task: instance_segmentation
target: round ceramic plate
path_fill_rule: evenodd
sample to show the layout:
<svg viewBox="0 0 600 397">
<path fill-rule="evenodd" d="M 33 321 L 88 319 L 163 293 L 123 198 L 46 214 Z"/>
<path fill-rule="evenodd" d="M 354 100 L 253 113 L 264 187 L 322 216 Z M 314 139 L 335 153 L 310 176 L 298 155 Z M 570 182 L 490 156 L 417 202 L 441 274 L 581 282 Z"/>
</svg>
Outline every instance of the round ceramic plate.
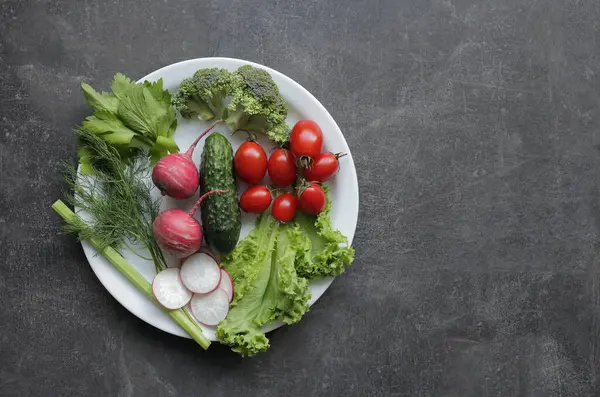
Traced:
<svg viewBox="0 0 600 397">
<path fill-rule="evenodd" d="M 335 152 L 344 152 L 349 154 L 342 158 L 340 171 L 332 181 L 328 183 L 332 207 L 331 216 L 333 227 L 340 230 L 352 242 L 357 222 L 359 197 L 356 171 L 350 151 L 341 131 L 332 117 L 319 101 L 305 89 L 289 77 L 267 67 L 247 61 L 227 58 L 201 58 L 181 62 L 170 65 L 151 73 L 140 80 L 155 81 L 162 78 L 166 89 L 175 92 L 182 80 L 193 75 L 198 69 L 214 67 L 225 68 L 232 71 L 245 64 L 265 69 L 270 73 L 289 105 L 288 124 L 292 125 L 300 119 L 312 119 L 321 126 L 324 136 L 324 150 Z M 170 317 L 142 294 L 115 268 L 92 247 L 88 243 L 82 242 L 83 248 L 90 265 L 100 281 L 113 297 L 132 313 L 146 322 L 166 332 L 183 337 L 190 337 Z M 184 152 L 197 135 L 209 125 L 197 120 L 187 120 L 179 118 L 178 125 L 174 139 Z M 125 251 L 124 255 L 144 276 L 147 280 L 151 281 L 155 275 L 154 264 L 140 258 L 130 251 Z M 313 280 L 310 284 L 311 306 L 323 294 L 332 282 L 333 278 Z M 245 139 L 244 134 L 230 135 L 225 126 L 218 126 L 213 130 L 227 135 L 235 151 Z M 177 201 L 167 198 L 163 200 L 162 207 L 177 207 L 189 209 L 197 198 L 187 200 Z M 256 217 L 243 214 L 240 240 L 254 227 Z M 204 138 L 198 145 L 194 153 L 193 159 L 198 165 L 201 156 Z M 207 338 L 215 340 L 215 327 L 202 326 Z M 262 136 L 259 140 L 267 152 L 275 145 Z M 263 329 L 267 332 L 282 326 L 283 322 L 276 322 Z M 241 192 L 247 187 L 239 182 L 238 191 Z M 174 260 L 170 260 L 170 266 L 179 266 Z"/>
</svg>

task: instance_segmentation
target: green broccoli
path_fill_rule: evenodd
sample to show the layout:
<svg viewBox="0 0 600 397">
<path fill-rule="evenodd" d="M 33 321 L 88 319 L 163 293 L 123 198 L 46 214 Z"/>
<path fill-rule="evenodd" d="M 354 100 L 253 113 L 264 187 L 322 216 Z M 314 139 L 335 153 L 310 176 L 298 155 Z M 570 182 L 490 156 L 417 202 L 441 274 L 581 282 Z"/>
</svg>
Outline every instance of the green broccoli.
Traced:
<svg viewBox="0 0 600 397">
<path fill-rule="evenodd" d="M 282 144 L 287 142 L 289 138 L 289 128 L 285 121 L 287 116 L 288 107 L 279 90 L 269 73 L 262 69 L 246 65 L 239 68 L 233 74 L 237 76 L 236 87 L 231 94 L 232 97 L 224 115 L 224 119 L 231 131 L 244 130 L 251 132 L 266 134 L 272 141 Z"/>
<path fill-rule="evenodd" d="M 225 69 L 211 68 L 198 70 L 193 77 L 183 80 L 178 91 L 173 97 L 173 104 L 184 118 L 197 117 L 202 120 L 207 121 L 214 119 L 215 117 L 222 118 L 225 108 L 224 99 L 234 91 L 240 83 L 241 78 Z"/>
</svg>

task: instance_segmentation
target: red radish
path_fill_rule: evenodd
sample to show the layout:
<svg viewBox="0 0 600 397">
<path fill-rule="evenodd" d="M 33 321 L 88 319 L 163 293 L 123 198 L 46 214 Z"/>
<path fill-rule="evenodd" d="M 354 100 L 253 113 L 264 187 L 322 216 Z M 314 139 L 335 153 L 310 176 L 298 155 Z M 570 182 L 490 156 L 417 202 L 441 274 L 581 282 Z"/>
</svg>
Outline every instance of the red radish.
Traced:
<svg viewBox="0 0 600 397">
<path fill-rule="evenodd" d="M 152 284 L 153 293 L 159 304 L 166 308 L 171 310 L 178 309 L 186 305 L 192 297 L 192 292 L 186 288 L 182 282 L 179 269 L 175 268 L 167 268 L 156 275 Z"/>
<path fill-rule="evenodd" d="M 215 262 L 219 263 L 220 262 L 219 259 L 218 254 L 213 253 L 208 247 L 204 246 L 199 249 L 198 252 L 204 253 L 208 255 L 215 260 Z"/>
<path fill-rule="evenodd" d="M 203 294 L 211 292 L 218 288 L 222 275 L 219 266 L 215 260 L 206 253 L 196 253 L 187 258 L 183 263 L 180 274 L 183 284 L 191 291 L 195 293 Z"/>
<path fill-rule="evenodd" d="M 185 199 L 191 197 L 197 191 L 199 184 L 199 175 L 197 166 L 193 163 L 192 156 L 197 143 L 218 123 L 222 120 L 218 120 L 198 136 L 185 153 L 175 153 L 167 155 L 158 161 L 154 167 L 152 173 L 152 180 L 156 187 L 160 190 L 162 195 L 166 195 L 176 199 Z"/>
<path fill-rule="evenodd" d="M 231 277 L 227 271 L 225 269 L 221 268 L 221 280 L 219 285 L 219 289 L 221 289 L 227 293 L 229 298 L 230 303 L 231 302 L 233 298 L 234 294 L 234 285 Z"/>
<path fill-rule="evenodd" d="M 195 318 L 202 323 L 209 326 L 215 326 L 221 321 L 225 319 L 229 310 L 229 299 L 227 293 L 221 289 L 217 289 L 209 294 L 194 294 L 190 302 L 190 308 Z"/>
<path fill-rule="evenodd" d="M 174 208 L 168 209 L 160 213 L 153 222 L 153 232 L 159 246 L 165 251 L 178 258 L 184 258 L 196 252 L 201 247 L 203 234 L 201 225 L 193 216 L 203 199 L 212 194 L 217 193 L 225 193 L 225 190 L 213 190 L 206 193 L 199 198 L 191 210 L 187 212 L 181 209 Z"/>
</svg>

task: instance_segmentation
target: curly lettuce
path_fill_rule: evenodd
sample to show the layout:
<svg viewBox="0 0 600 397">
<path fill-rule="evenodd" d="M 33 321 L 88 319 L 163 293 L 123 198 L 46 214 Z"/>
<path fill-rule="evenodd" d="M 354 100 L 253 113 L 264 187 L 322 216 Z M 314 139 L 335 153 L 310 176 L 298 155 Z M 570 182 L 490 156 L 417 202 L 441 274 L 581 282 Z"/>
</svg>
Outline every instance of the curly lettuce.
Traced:
<svg viewBox="0 0 600 397">
<path fill-rule="evenodd" d="M 298 228 L 302 240 L 302 249 L 296 258 L 295 266 L 298 275 L 310 279 L 317 277 L 335 276 L 344 272 L 346 267 L 350 266 L 354 258 L 354 249 L 349 246 L 347 238 L 339 231 L 334 229 L 331 224 L 330 214 L 331 208 L 331 202 L 328 200 L 325 210 L 316 217 L 308 215 L 302 213 L 298 213 L 295 218 L 295 227 Z"/>
<path fill-rule="evenodd" d="M 217 336 L 221 343 L 231 346 L 232 350 L 244 356 L 251 356 L 268 349 L 270 343 L 260 328 L 280 318 L 288 324 L 296 323 L 308 309 L 308 301 L 310 297 L 307 280 L 297 276 L 294 265 L 296 254 L 293 243 L 294 235 L 290 226 L 281 225 L 265 212 L 260 217 L 256 228 L 227 256 L 222 260 L 222 264 L 233 278 L 236 294 L 226 319 L 218 325 Z"/>
<path fill-rule="evenodd" d="M 351 263 L 354 257 L 354 250 L 348 246 L 347 238 L 343 234 L 332 227 L 329 213 L 331 208 L 329 203 L 324 212 L 315 217 L 297 213 L 294 223 L 282 225 L 265 212 L 259 218 L 256 228 L 236 246 L 233 252 L 222 260 L 222 264 L 233 278 L 235 289 L 235 296 L 226 319 L 219 324 L 217 331 L 217 338 L 243 356 L 253 356 L 268 349 L 269 341 L 261 330 L 263 326 L 280 319 L 287 324 L 297 323 L 308 310 L 309 293 L 308 280 L 316 277 L 333 276 L 342 273 Z"/>
</svg>

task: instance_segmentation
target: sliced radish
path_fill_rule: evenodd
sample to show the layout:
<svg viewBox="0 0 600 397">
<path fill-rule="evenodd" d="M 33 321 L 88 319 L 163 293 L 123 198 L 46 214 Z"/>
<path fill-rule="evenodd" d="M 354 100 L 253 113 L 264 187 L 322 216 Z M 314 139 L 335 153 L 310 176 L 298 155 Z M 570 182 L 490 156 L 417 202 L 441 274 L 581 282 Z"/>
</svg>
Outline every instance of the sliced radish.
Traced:
<svg viewBox="0 0 600 397">
<path fill-rule="evenodd" d="M 211 292 L 218 288 L 221 278 L 220 268 L 217 263 L 212 257 L 205 253 L 196 253 L 185 260 L 181 268 L 181 278 L 185 286 L 190 290 L 195 293 L 203 294 Z"/>
<path fill-rule="evenodd" d="M 203 246 L 197 251 L 200 253 L 204 253 L 208 255 L 214 259 L 217 263 L 219 263 L 219 259 L 217 254 L 213 253 L 208 247 Z"/>
<path fill-rule="evenodd" d="M 194 294 L 190 302 L 190 307 L 192 312 L 198 321 L 206 325 L 213 326 L 226 318 L 229 308 L 229 298 L 226 292 L 220 289 L 218 289 L 208 294 Z"/>
<path fill-rule="evenodd" d="M 231 302 L 233 298 L 234 289 L 234 285 L 231 277 L 227 271 L 225 269 L 221 268 L 221 280 L 219 285 L 219 289 L 221 289 L 226 292 L 229 298 L 229 302 Z"/>
<path fill-rule="evenodd" d="M 156 275 L 152 284 L 153 293 L 157 301 L 164 307 L 171 310 L 178 309 L 186 305 L 192 297 L 192 293 L 182 282 L 179 269 L 173 268 L 167 268 Z"/>
</svg>

